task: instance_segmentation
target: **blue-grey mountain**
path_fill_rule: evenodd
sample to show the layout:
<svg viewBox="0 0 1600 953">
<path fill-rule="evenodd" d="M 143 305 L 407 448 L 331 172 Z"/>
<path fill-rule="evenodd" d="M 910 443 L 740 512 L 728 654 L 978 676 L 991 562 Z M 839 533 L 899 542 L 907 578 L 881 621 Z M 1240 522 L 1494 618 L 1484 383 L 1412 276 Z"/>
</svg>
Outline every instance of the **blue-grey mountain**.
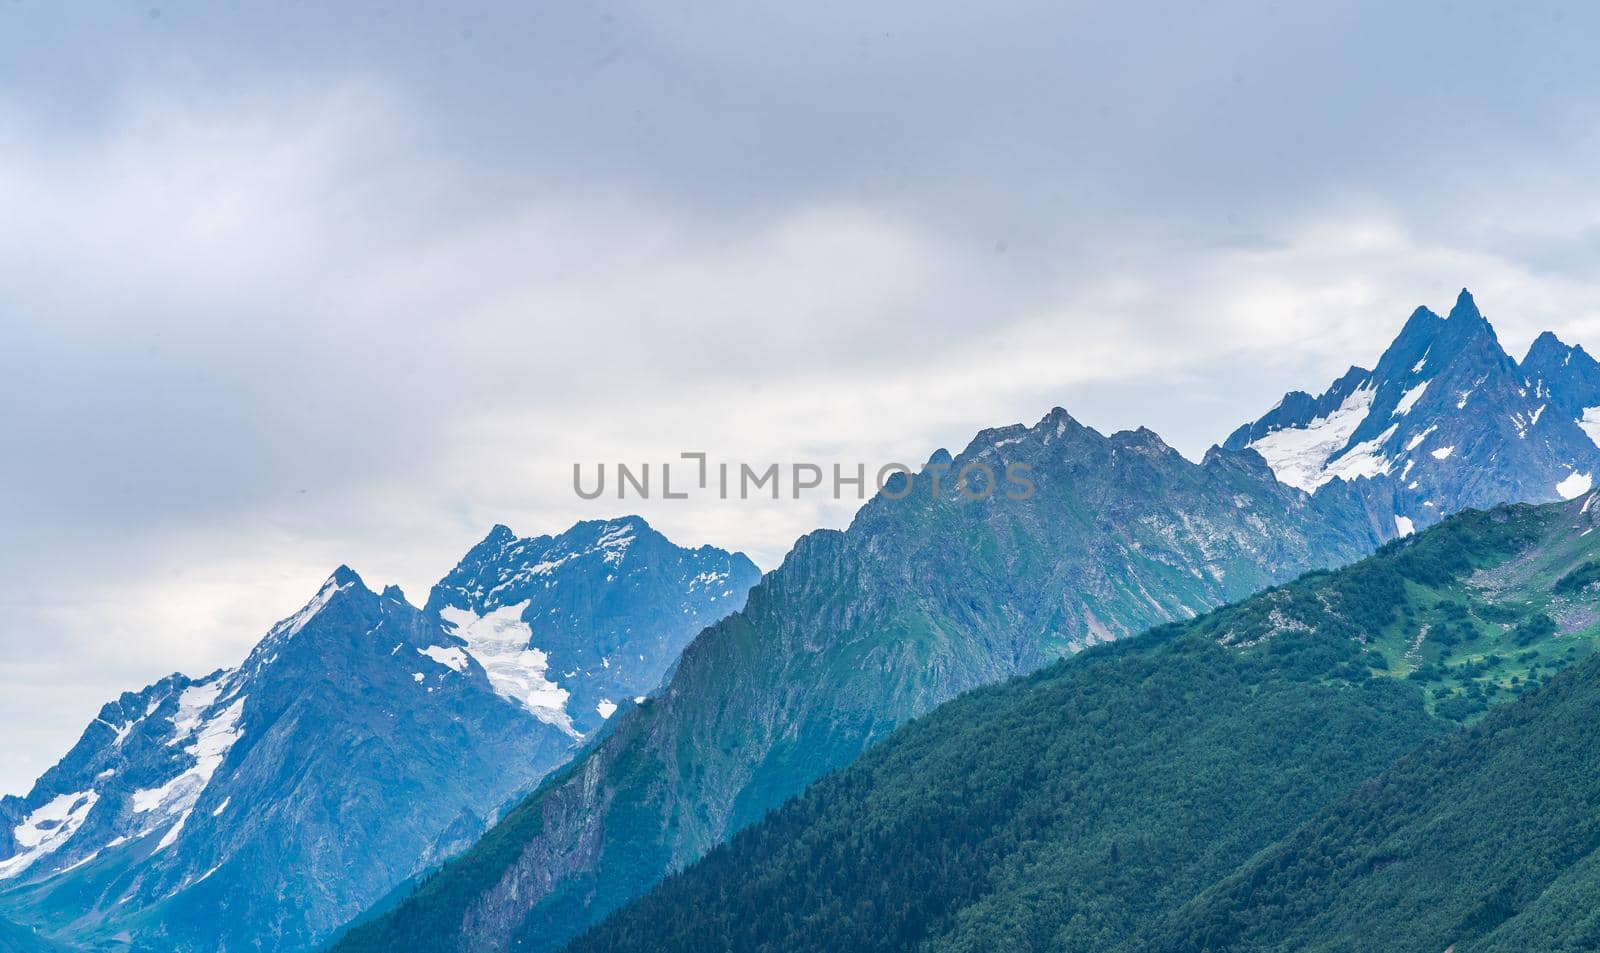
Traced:
<svg viewBox="0 0 1600 953">
<path fill-rule="evenodd" d="M 1355 366 L 1318 397 L 1299 391 L 1288 394 L 1271 412 L 1234 432 L 1224 445 L 1231 449 L 1254 449 L 1263 456 L 1281 481 L 1314 492 L 1336 480 L 1352 481 L 1370 501 L 1376 519 L 1390 520 L 1402 535 L 1465 507 L 1485 507 L 1508 501 L 1544 502 L 1581 495 L 1600 474 L 1600 366 L 1580 347 L 1564 345 L 1548 332 L 1538 338 L 1520 365 L 1507 355 L 1468 292 L 1463 291 L 1446 318 L 1419 307 L 1371 371 Z"/>
<path fill-rule="evenodd" d="M 970 693 L 907 726 L 573 943 L 566 953 L 821 953 L 979 953 L 1032 950 L 1194 953 L 1230 950 L 1480 950 L 1486 934 L 1504 951 L 1595 949 L 1600 737 L 1585 728 L 1600 692 L 1596 582 L 1600 516 L 1592 495 L 1580 501 L 1468 511 L 1333 573 L 1314 573 L 1203 617 L 1080 654 L 1030 677 Z"/>
<path fill-rule="evenodd" d="M 1384 528 L 1368 524 L 1360 497 L 1335 491 L 1313 497 L 1276 481 L 1256 454 L 1218 449 L 1192 464 L 1145 429 L 1103 436 L 1057 409 L 1036 424 L 985 431 L 954 460 L 942 450 L 909 488 L 896 484 L 864 507 L 848 530 L 813 532 L 753 591 L 744 610 L 708 629 L 689 646 L 664 691 L 625 717 L 593 751 L 507 815 L 472 851 L 448 865 L 398 908 L 350 933 L 340 950 L 548 950 L 705 851 L 905 721 L 970 688 L 1034 669 L 1089 645 L 1115 640 L 1155 623 L 1188 617 L 1305 569 L 1343 562 L 1378 545 Z M 1036 490 L 1030 499 L 965 499 L 947 480 L 933 493 L 933 469 L 1029 464 Z"/>
<path fill-rule="evenodd" d="M 106 704 L 75 747 L 23 797 L 0 801 L 0 909 L 21 925 L 83 947 L 162 951 L 310 948 L 403 881 L 471 844 L 506 803 L 577 753 L 615 711 L 652 691 L 693 633 L 740 605 L 759 573 L 746 557 L 717 550 L 678 548 L 637 518 L 580 524 L 561 536 L 519 539 L 502 526 L 471 551 L 418 610 L 393 587 L 377 594 L 347 567 L 336 571 L 303 609 L 272 628 L 239 667 L 194 679 L 177 674 Z"/>
<path fill-rule="evenodd" d="M 1584 429 L 1596 398 L 1592 362 L 1579 350 L 1546 339 L 1520 367 L 1507 356 L 1465 292 L 1447 319 L 1419 308 L 1373 372 L 1354 368 L 1319 399 L 1299 392 L 1193 465 L 1144 430 L 1103 437 L 1057 410 L 1036 425 L 984 432 L 954 461 L 942 454 L 930 464 L 1029 464 L 1039 490 L 1032 499 L 965 500 L 950 492 L 871 500 L 846 532 L 809 535 L 754 592 L 746 609 L 698 636 L 661 696 L 617 724 L 613 734 L 511 812 L 480 843 L 393 910 L 351 934 L 340 950 L 550 950 L 863 750 L 895 726 L 968 688 L 1038 668 L 1057 657 L 1168 620 L 1185 618 L 1308 568 L 1342 563 L 1463 506 L 1578 495 L 1600 465 L 1600 451 Z"/>
</svg>

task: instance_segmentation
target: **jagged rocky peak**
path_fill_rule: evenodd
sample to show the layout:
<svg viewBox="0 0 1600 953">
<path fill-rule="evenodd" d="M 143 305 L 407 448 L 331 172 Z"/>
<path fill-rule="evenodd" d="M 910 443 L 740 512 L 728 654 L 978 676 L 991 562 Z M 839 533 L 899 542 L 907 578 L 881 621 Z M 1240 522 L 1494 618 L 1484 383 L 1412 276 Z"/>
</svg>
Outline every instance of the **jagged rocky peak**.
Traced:
<svg viewBox="0 0 1600 953">
<path fill-rule="evenodd" d="M 940 475 L 938 496 L 951 501 L 982 499 L 997 503 L 1025 490 L 1035 475 L 1045 481 L 1066 476 L 1081 467 L 1110 465 L 1120 457 L 1130 461 L 1137 460 L 1171 474 L 1196 468 L 1147 426 L 1105 434 L 1079 421 L 1058 405 L 1031 426 L 1020 423 L 980 430 L 958 455 L 941 449 L 933 453 L 916 479 L 933 470 Z M 975 492 L 988 486 L 989 475 L 961 475 L 981 466 L 994 476 L 993 493 Z M 904 492 L 904 483 L 896 481 L 885 488 L 894 497 Z M 869 512 L 881 506 L 882 500 L 875 500 L 866 507 Z"/>
<path fill-rule="evenodd" d="M 431 610 L 450 605 L 488 610 L 522 596 L 530 583 L 541 586 L 574 569 L 589 569 L 596 563 L 616 569 L 628 564 L 630 552 L 637 546 L 641 552 L 663 549 L 681 550 L 653 528 L 640 516 L 626 516 L 613 519 L 581 521 L 559 535 L 520 538 L 505 524 L 497 524 L 431 592 L 428 606 Z"/>
<path fill-rule="evenodd" d="M 1005 465 L 1030 464 L 1032 493 L 961 499 L 951 478 L 933 495 L 919 472 L 911 494 L 898 482 L 861 508 L 847 530 L 809 533 L 754 592 L 745 610 L 697 636 L 659 696 L 591 748 L 585 764 L 543 787 L 461 864 L 447 870 L 398 910 L 357 934 L 343 949 L 388 950 L 430 930 L 430 949 L 557 949 L 574 931 L 672 868 L 680 866 L 907 719 L 968 688 L 1032 670 L 1069 652 L 1198 613 L 1269 583 L 1371 551 L 1379 541 L 1353 506 L 1342 512 L 1276 482 L 1254 453 L 1219 450 L 1208 466 L 1186 461 L 1146 429 L 1101 435 L 1057 407 L 1036 424 L 985 429 L 955 457 L 939 450 L 924 468 L 990 465 L 1004 486 Z M 458 881 L 465 869 L 490 871 L 474 885 Z"/>
<path fill-rule="evenodd" d="M 1077 445 L 1085 442 L 1102 446 L 1108 438 L 1095 429 L 1080 422 L 1061 406 L 1055 406 L 1031 427 L 1020 422 L 979 431 L 958 455 L 940 447 L 932 453 L 922 468 L 924 472 L 935 467 L 948 467 L 960 461 L 966 461 L 976 456 L 1003 450 L 1009 455 L 1027 456 L 1030 452 L 1060 444 Z M 1058 455 L 1064 451 L 1058 446 L 1053 452 Z"/>
<path fill-rule="evenodd" d="M 1531 382 L 1542 376 L 1561 378 L 1575 376 L 1588 379 L 1600 372 L 1600 364 L 1579 344 L 1567 345 L 1551 332 L 1545 330 L 1535 339 L 1520 366 Z"/>
<path fill-rule="evenodd" d="M 1116 446 L 1157 454 L 1178 454 L 1175 450 L 1169 445 L 1154 431 L 1143 426 L 1130 430 L 1117 431 L 1109 437 L 1110 442 Z"/>
<path fill-rule="evenodd" d="M 1600 408 L 1600 368 L 1579 349 L 1569 348 L 1548 334 L 1540 336 L 1521 367 L 1505 353 L 1494 330 L 1465 288 L 1445 318 L 1422 306 L 1415 310 L 1370 372 L 1355 366 L 1316 398 L 1294 391 L 1260 419 L 1236 429 L 1223 446 L 1257 451 L 1282 482 L 1312 493 L 1336 481 L 1354 485 L 1374 505 L 1395 510 L 1374 515 L 1375 521 L 1402 535 L 1464 507 L 1571 497 L 1588 489 L 1600 468 L 1600 419 L 1584 427 L 1586 408 Z"/>
<path fill-rule="evenodd" d="M 257 645 L 241 669 L 253 669 L 275 655 L 287 644 L 292 642 L 324 612 L 344 601 L 353 599 L 359 601 L 378 600 L 378 595 L 368 588 L 360 576 L 348 566 L 341 564 L 324 581 L 313 595 L 299 610 L 275 624 Z"/>
<path fill-rule="evenodd" d="M 249 948 L 309 949 L 410 876 L 469 845 L 508 801 L 563 764 L 619 709 L 652 692 L 686 643 L 705 625 L 738 609 L 759 572 L 747 558 L 709 547 L 679 548 L 636 517 L 580 523 L 562 534 L 526 540 L 498 525 L 435 590 L 428 608 L 413 607 L 396 586 L 375 594 L 350 566 L 338 566 L 295 612 L 272 626 L 241 664 L 197 679 L 175 674 L 105 705 L 70 752 L 22 798 L 0 798 L 0 909 L 75 945 L 173 951 Z"/>
<path fill-rule="evenodd" d="M 1580 423 L 1587 432 L 1594 433 L 1600 428 L 1600 364 L 1579 345 L 1566 345 L 1550 332 L 1544 332 L 1534 341 L 1520 367 L 1532 399 L 1549 402 L 1551 411 Z"/>
<path fill-rule="evenodd" d="M 495 526 L 432 591 L 427 606 L 462 643 L 462 650 L 489 673 L 492 682 L 515 687 L 535 713 L 577 736 L 591 732 L 632 699 L 652 692 L 688 641 L 705 626 L 740 608 L 761 572 L 748 557 L 707 546 L 688 548 L 675 545 L 636 514 L 612 519 L 582 521 L 557 536 L 519 537 L 503 524 Z"/>
</svg>

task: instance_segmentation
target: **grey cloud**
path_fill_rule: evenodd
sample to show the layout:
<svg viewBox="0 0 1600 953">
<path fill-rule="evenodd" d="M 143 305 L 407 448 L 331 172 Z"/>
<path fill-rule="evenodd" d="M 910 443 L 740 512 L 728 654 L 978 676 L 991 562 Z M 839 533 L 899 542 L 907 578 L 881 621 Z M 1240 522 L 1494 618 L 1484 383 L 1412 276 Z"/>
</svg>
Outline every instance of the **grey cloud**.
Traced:
<svg viewBox="0 0 1600 953">
<path fill-rule="evenodd" d="M 1588 6 L 1453 4 L 719 4 L 49 4 L 25 0 L 0 7 L 0 478 L 1 719 L 38 728 L 0 759 L 0 789 L 23 787 L 108 698 L 179 667 L 195 672 L 230 662 L 340 561 L 416 595 L 496 520 L 533 533 L 631 506 L 571 499 L 572 460 L 658 459 L 689 447 L 758 460 L 918 460 L 984 426 L 1037 417 L 1057 402 L 1104 430 L 1147 424 L 1192 456 L 1292 387 L 1315 387 L 1375 353 L 1416 303 L 1444 306 L 1467 283 L 1513 348 L 1548 326 L 1570 339 L 1600 342 L 1596 273 L 1595 11 Z M 677 539 L 747 548 L 772 566 L 799 532 L 849 520 L 850 507 L 660 507 L 646 513 Z"/>
</svg>

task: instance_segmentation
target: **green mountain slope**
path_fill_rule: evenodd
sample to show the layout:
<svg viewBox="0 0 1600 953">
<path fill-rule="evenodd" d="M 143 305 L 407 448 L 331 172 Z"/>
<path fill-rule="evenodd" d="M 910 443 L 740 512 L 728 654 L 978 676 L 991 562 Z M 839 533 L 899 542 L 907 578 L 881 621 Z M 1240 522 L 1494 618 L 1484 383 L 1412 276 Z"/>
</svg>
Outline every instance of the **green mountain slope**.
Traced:
<svg viewBox="0 0 1600 953">
<path fill-rule="evenodd" d="M 901 500 L 899 484 L 865 506 L 847 531 L 811 533 L 751 594 L 745 609 L 696 637 L 663 692 L 615 721 L 612 737 L 512 811 L 467 854 L 448 864 L 405 904 L 348 934 L 340 950 L 550 950 L 761 816 L 902 723 L 967 690 L 1039 668 L 1077 649 L 1197 613 L 1313 567 L 1334 564 L 1370 551 L 1392 520 L 1375 523 L 1353 493 L 1335 491 L 1312 498 L 1276 482 L 1254 452 L 1213 451 L 1201 465 L 1187 461 L 1147 430 L 1102 436 L 1057 410 L 1036 424 L 982 432 L 958 458 L 938 453 Z M 979 463 L 999 475 L 1010 465 L 1027 464 L 1036 491 L 1029 499 L 963 497 L 951 476 Z M 939 491 L 931 488 L 935 470 L 945 472 Z"/>
<path fill-rule="evenodd" d="M 1322 803 L 1407 750 L 1435 728 L 1415 690 L 1389 680 L 1321 682 L 1322 658 L 1311 652 L 1288 675 L 1256 656 L 1185 638 L 1176 644 L 1133 652 L 1098 649 L 1019 684 L 967 695 L 904 729 L 841 774 L 828 779 L 572 945 L 571 951 L 831 950 L 884 951 L 912 949 L 928 939 L 947 949 L 1099 949 L 1128 935 L 1152 910 L 1166 910 L 1315 811 Z"/>
<path fill-rule="evenodd" d="M 1600 704 L 1600 659 L 1590 659 L 1519 703 L 1494 710 L 1471 731 L 1425 747 L 1331 806 L 1288 838 L 1177 912 L 1128 948 L 1146 950 L 1369 950 L 1454 948 L 1458 953 L 1600 949 L 1600 804 L 1600 737 L 1592 727 Z M 1539 578 L 1552 584 L 1558 609 L 1593 617 L 1597 595 L 1573 581 L 1594 577 L 1593 562 L 1563 565 L 1540 556 Z M 1554 638 L 1540 646 L 1551 650 L 1572 639 Z"/>
<path fill-rule="evenodd" d="M 1146 950 L 1445 950 L 1467 951 L 1592 950 L 1600 947 L 1600 913 L 1593 902 L 1600 885 L 1600 740 L 1589 725 L 1600 706 L 1600 659 L 1590 659 L 1526 700 L 1494 711 L 1470 732 L 1426 747 L 1323 811 L 1317 818 L 1190 904 L 1128 948 Z"/>
<path fill-rule="evenodd" d="M 1599 632 L 1594 592 L 1576 585 L 1600 550 L 1586 502 L 1463 513 L 1341 571 L 1312 574 L 1206 616 L 1065 661 L 1033 677 L 970 694 L 920 719 L 575 942 L 572 953 L 631 950 L 1030 950 L 1146 948 L 1145 932 L 1429 735 L 1454 733 L 1454 723 L 1480 721 L 1485 707 L 1514 698 L 1591 651 Z M 1164 937 L 1172 950 L 1205 949 L 1204 936 Z M 1429 944 L 1380 944 L 1371 949 L 1427 949 Z M 1512 778 L 1498 797 L 1509 802 L 1520 787 Z M 1566 813 L 1594 812 L 1593 797 Z M 1337 853 L 1339 835 L 1317 841 Z M 1307 934 L 1283 949 L 1313 946 Z M 1253 909 L 1237 922 L 1258 923 Z"/>
</svg>

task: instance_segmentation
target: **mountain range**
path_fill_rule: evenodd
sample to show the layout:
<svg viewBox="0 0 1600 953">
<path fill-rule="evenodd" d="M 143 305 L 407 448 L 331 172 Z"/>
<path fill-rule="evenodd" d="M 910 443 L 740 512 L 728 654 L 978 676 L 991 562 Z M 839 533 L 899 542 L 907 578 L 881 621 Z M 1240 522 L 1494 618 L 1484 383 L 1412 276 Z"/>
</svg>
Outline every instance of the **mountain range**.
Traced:
<svg viewBox="0 0 1600 953">
<path fill-rule="evenodd" d="M 1546 337 L 1520 367 L 1507 354 L 1465 290 L 1445 319 L 1419 308 L 1371 372 L 1355 367 L 1319 399 L 1297 393 L 1191 465 L 1146 429 L 1103 436 L 1057 409 L 1037 424 L 983 432 L 953 460 L 941 450 L 929 465 L 1028 464 L 1039 488 L 1030 500 L 881 495 L 866 505 L 846 532 L 808 535 L 754 592 L 746 609 L 695 638 L 660 699 L 619 723 L 607 739 L 513 810 L 470 851 L 444 868 L 398 907 L 351 934 L 340 950 L 552 950 L 858 754 L 898 725 L 977 685 L 1035 670 L 1059 656 L 1206 610 L 1307 569 L 1340 564 L 1459 507 L 1575 495 L 1600 452 L 1581 425 L 1594 398 L 1591 358 Z"/>
<path fill-rule="evenodd" d="M 1600 508 L 1583 501 L 1466 512 L 1336 573 L 1315 573 L 1187 623 L 1176 624 L 1059 662 L 1031 677 L 968 694 L 913 722 L 573 943 L 568 953 L 690 953 L 694 951 L 869 951 L 1112 950 L 1116 951 L 1593 949 L 1599 919 L 1592 910 L 1600 835 L 1600 740 L 1584 727 L 1600 697 L 1600 625 L 1594 568 L 1600 565 Z"/>
<path fill-rule="evenodd" d="M 0 907 L 18 921 L 45 926 L 52 937 L 88 946 L 151 951 L 310 948 L 414 874 L 469 846 L 507 802 L 575 755 L 616 711 L 653 691 L 693 633 L 740 605 L 759 572 L 746 557 L 714 549 L 677 547 L 638 518 L 579 524 L 560 536 L 520 539 L 499 525 L 436 586 L 424 608 L 415 608 L 393 587 L 375 593 L 349 568 L 339 567 L 304 607 L 272 628 L 239 667 L 193 679 L 177 673 L 106 704 L 71 751 L 23 797 L 0 801 Z"/>
<path fill-rule="evenodd" d="M 1310 568 L 1338 564 L 1369 551 L 1382 539 L 1357 494 L 1333 489 L 1313 497 L 1276 481 L 1254 452 L 1217 449 L 1195 465 L 1143 429 L 1104 436 L 1057 409 L 1035 424 L 985 431 L 957 456 L 937 453 L 926 468 L 1028 464 L 1036 490 L 1032 498 L 967 500 L 946 484 L 942 493 L 894 487 L 865 506 L 847 530 L 811 533 L 753 590 L 745 608 L 697 636 L 662 693 L 620 721 L 592 751 L 507 815 L 478 845 L 427 881 L 401 907 L 350 933 L 343 950 L 549 950 L 773 808 L 831 769 L 843 766 L 898 725 L 969 689 L 1034 669 L 1088 646 L 1125 637 L 1155 623 L 1188 617 Z"/>
<path fill-rule="evenodd" d="M 241 667 L 194 679 L 176 675 L 114 701 L 27 797 L 0 800 L 0 915 L 38 941 L 127 950 L 375 950 L 557 950 L 621 910 L 578 948 L 803 948 L 807 936 L 850 945 L 875 934 L 954 949 L 1152 942 L 1174 912 L 1367 777 L 1576 660 L 1568 647 L 1588 644 L 1587 581 L 1569 574 L 1553 603 L 1517 567 L 1568 558 L 1546 529 L 1587 519 L 1588 502 L 1459 518 L 1409 539 L 1463 508 L 1583 497 L 1600 468 L 1600 363 L 1544 334 L 1518 364 L 1464 290 L 1446 318 L 1418 308 L 1371 371 L 1354 367 L 1318 397 L 1298 391 L 1192 463 L 1145 429 L 1103 435 L 1057 408 L 1036 423 L 983 431 L 955 456 L 943 450 L 863 506 L 847 530 L 809 533 L 766 578 L 739 554 L 676 548 L 636 517 L 580 524 L 561 536 L 523 539 L 498 526 L 416 607 L 339 569 L 302 610 L 272 629 Z M 971 499 L 930 475 L 974 464 L 1029 467 L 1034 494 Z M 1211 819 L 1202 835 L 1159 822 L 1180 764 L 1193 768 L 1181 816 Z M 1110 855 L 1041 852 L 1029 835 L 1093 830 Z M 830 893 L 816 872 L 860 878 L 876 862 L 887 892 Z M 668 909 L 678 901 L 707 907 L 703 925 Z M 955 752 L 990 766 L 963 779 Z M 1117 883 L 1074 881 L 1085 863 Z M 1475 648 L 1510 639 L 1516 654 Z M 918 786 L 924 769 L 949 786 Z M 1080 911 L 1064 925 L 1048 909 Z"/>
</svg>

